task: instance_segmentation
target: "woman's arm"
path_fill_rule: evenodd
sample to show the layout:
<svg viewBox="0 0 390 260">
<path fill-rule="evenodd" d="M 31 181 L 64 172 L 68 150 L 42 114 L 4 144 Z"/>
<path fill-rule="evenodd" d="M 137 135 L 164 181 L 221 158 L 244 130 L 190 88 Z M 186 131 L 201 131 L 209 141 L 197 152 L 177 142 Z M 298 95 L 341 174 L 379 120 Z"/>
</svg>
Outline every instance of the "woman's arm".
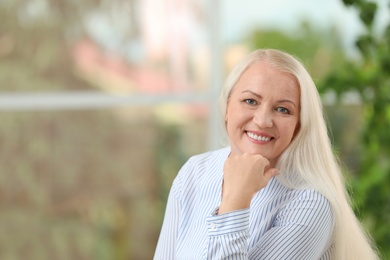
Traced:
<svg viewBox="0 0 390 260">
<path fill-rule="evenodd" d="M 250 233 L 249 226 L 250 208 L 231 212 L 225 214 L 210 216 L 207 220 L 209 229 L 209 236 L 208 259 L 240 259 L 244 260 L 249 259 L 319 259 L 331 244 L 334 221 L 330 205 L 326 199 L 317 192 L 310 190 L 305 190 L 295 199 L 286 204 L 279 212 L 272 227 L 257 241 L 254 246 L 248 249 L 249 233 Z M 260 218 L 263 216 L 250 216 L 253 218 Z"/>
<path fill-rule="evenodd" d="M 334 223 L 334 219 L 331 207 L 328 201 L 324 196 L 317 192 L 312 190 L 299 191 L 301 193 L 298 197 L 287 204 L 280 210 L 276 218 L 273 226 L 250 251 L 248 255 L 250 259 L 320 259 L 321 257 L 332 244 Z"/>
<path fill-rule="evenodd" d="M 208 259 L 226 259 L 232 257 L 236 259 L 247 259 L 247 242 L 249 234 L 249 208 L 253 195 L 266 186 L 268 182 L 274 175 L 278 174 L 277 170 L 273 168 L 269 169 L 269 161 L 261 155 L 253 155 L 245 153 L 238 155 L 230 155 L 224 164 L 224 178 L 222 196 L 222 200 L 217 212 L 207 219 L 209 239 L 208 254 Z"/>
</svg>

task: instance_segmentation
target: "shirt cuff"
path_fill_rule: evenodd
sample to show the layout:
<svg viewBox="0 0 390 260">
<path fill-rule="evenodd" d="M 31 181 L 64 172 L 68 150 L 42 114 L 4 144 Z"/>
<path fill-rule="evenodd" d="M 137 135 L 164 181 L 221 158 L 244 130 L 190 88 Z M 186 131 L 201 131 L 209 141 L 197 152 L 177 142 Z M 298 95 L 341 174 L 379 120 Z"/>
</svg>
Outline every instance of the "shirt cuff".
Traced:
<svg viewBox="0 0 390 260">
<path fill-rule="evenodd" d="M 219 208 L 216 208 L 213 212 L 211 216 L 207 217 L 208 234 L 211 236 L 216 236 L 245 231 L 249 231 L 249 223 L 250 209 L 248 208 L 240 210 L 229 212 L 222 214 L 218 215 Z"/>
</svg>

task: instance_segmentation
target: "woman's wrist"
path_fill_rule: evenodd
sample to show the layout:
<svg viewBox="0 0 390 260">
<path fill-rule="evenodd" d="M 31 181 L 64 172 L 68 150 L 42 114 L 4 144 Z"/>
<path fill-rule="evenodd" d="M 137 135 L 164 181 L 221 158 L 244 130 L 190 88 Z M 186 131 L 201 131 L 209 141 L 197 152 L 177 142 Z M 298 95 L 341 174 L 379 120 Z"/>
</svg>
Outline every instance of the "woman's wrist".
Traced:
<svg viewBox="0 0 390 260">
<path fill-rule="evenodd" d="M 250 207 L 251 197 L 249 198 L 239 197 L 241 198 L 236 197 L 238 198 L 226 198 L 228 199 L 223 198 L 221 204 L 219 208 L 218 214 L 222 214 L 227 213 L 229 212 L 243 209 L 248 208 Z"/>
</svg>

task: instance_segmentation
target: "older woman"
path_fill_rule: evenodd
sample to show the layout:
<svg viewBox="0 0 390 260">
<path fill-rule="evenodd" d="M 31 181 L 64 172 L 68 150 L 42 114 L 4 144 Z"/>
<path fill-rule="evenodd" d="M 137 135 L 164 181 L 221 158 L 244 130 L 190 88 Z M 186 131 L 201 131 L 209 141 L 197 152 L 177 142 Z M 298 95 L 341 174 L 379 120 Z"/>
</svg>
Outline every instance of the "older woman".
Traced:
<svg viewBox="0 0 390 260">
<path fill-rule="evenodd" d="M 168 201 L 166 213 L 154 259 L 365 259 L 378 259 L 349 204 L 339 167 L 333 155 L 324 120 L 319 96 L 314 83 L 302 64 L 289 54 L 275 50 L 258 50 L 251 53 L 233 69 L 222 92 L 220 101 L 230 146 L 192 157 L 181 169 L 172 186 Z"/>
</svg>

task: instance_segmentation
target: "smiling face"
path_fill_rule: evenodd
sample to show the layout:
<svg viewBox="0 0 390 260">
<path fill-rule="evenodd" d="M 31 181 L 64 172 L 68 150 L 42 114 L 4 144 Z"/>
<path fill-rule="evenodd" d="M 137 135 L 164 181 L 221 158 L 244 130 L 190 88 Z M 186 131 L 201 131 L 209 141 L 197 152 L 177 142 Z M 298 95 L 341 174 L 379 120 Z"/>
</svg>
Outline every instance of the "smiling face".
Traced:
<svg viewBox="0 0 390 260">
<path fill-rule="evenodd" d="M 249 66 L 240 78 L 234 87 L 228 100 L 225 119 L 227 131 L 231 146 L 231 155 L 237 155 L 245 152 L 251 154 L 259 154 L 270 160 L 271 166 L 275 166 L 277 160 L 280 155 L 288 146 L 292 140 L 299 124 L 300 107 L 300 96 L 298 83 L 294 77 L 286 73 L 277 70 L 265 62 L 256 62 Z"/>
</svg>

